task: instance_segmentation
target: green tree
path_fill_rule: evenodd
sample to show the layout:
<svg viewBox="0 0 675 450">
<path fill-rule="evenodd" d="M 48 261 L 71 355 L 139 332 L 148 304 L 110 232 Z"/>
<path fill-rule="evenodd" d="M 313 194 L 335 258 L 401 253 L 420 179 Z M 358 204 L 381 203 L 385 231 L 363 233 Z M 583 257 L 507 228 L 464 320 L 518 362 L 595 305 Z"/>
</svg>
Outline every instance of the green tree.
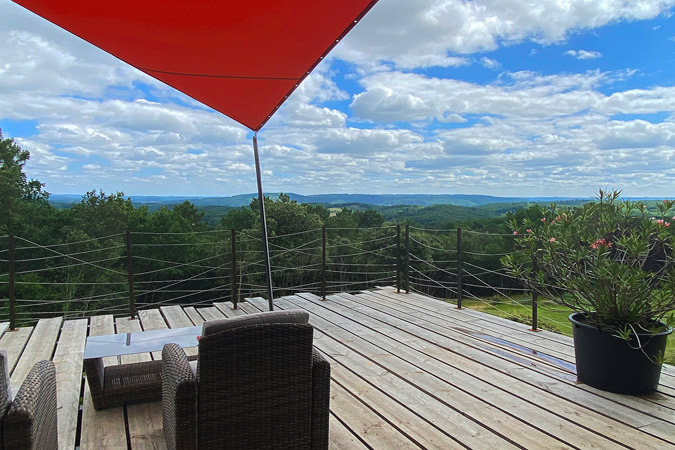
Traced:
<svg viewBox="0 0 675 450">
<path fill-rule="evenodd" d="M 29 180 L 24 172 L 25 165 L 30 158 L 30 152 L 21 148 L 13 139 L 4 139 L 0 129 L 0 211 L 0 234 L 11 232 L 16 232 L 15 226 L 22 216 L 26 218 L 31 215 L 21 213 L 25 210 L 34 207 L 47 206 L 48 193 L 43 190 L 44 184 L 34 179 Z"/>
</svg>

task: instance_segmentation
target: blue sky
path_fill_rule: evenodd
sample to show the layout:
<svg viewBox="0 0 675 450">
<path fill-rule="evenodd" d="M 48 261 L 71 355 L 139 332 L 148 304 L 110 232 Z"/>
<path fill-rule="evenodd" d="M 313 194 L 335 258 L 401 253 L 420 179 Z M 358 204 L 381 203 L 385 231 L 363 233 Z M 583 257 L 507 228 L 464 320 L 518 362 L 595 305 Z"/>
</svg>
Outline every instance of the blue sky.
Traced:
<svg viewBox="0 0 675 450">
<path fill-rule="evenodd" d="M 455 193 L 512 196 L 590 196 L 599 188 L 620 188 L 629 196 L 675 197 L 675 0 L 482 0 L 381 0 L 300 87 L 259 134 L 265 190 L 302 193 Z M 45 183 L 48 192 L 81 194 L 92 189 L 136 195 L 231 195 L 256 191 L 250 132 L 235 122 L 143 74 L 7 0 L 0 0 L 0 129 L 32 153 L 27 174 Z"/>
</svg>

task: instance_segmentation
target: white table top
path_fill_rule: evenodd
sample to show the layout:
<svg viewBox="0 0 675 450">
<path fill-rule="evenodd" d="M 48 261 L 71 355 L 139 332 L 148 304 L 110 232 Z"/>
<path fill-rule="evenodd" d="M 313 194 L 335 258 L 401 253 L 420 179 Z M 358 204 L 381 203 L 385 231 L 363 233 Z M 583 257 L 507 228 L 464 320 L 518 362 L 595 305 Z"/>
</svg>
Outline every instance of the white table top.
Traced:
<svg viewBox="0 0 675 450">
<path fill-rule="evenodd" d="M 165 344 L 172 343 L 177 343 L 181 348 L 198 346 L 197 336 L 201 335 L 202 329 L 201 325 L 192 327 L 168 329 L 151 330 L 139 332 L 126 333 L 109 335 L 89 336 L 86 341 L 86 345 L 84 355 L 85 359 L 132 354 L 157 351 L 161 351 Z"/>
</svg>

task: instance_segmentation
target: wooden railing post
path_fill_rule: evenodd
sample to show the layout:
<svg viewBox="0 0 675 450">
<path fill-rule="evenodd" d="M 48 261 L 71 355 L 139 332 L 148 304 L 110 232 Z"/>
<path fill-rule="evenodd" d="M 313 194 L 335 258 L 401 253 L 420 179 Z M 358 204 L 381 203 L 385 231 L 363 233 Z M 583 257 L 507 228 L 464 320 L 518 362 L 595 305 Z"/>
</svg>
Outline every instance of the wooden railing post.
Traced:
<svg viewBox="0 0 675 450">
<path fill-rule="evenodd" d="M 400 237 L 401 231 L 400 224 L 397 224 L 396 229 L 396 285 L 397 293 L 400 293 L 401 285 L 401 242 Z"/>
<path fill-rule="evenodd" d="M 410 224 L 406 223 L 405 230 L 405 288 L 406 294 L 410 293 L 409 279 L 410 259 L 409 233 L 409 225 Z"/>
<path fill-rule="evenodd" d="M 457 229 L 457 309 L 461 309 L 462 307 L 463 290 L 462 285 L 463 266 L 462 257 L 462 230 L 459 226 Z"/>
<path fill-rule="evenodd" d="M 8 293 L 10 330 L 15 330 L 16 328 L 15 294 L 15 236 L 11 233 L 9 237 L 8 260 L 9 268 Z"/>
<path fill-rule="evenodd" d="M 322 227 L 322 275 L 321 292 L 322 300 L 326 300 L 326 270 L 327 272 L 326 263 L 326 227 L 324 224 Z"/>
<path fill-rule="evenodd" d="M 135 318 L 137 314 L 135 300 L 133 277 L 132 259 L 131 246 L 131 239 L 129 230 L 127 230 L 125 235 L 126 247 L 126 264 L 128 280 L 129 303 L 130 313 L 130 318 L 133 319 Z"/>
<path fill-rule="evenodd" d="M 236 240 L 236 230 L 231 228 L 231 300 L 233 304 L 233 309 L 237 310 L 238 306 L 238 302 L 237 269 L 237 263 Z"/>
</svg>

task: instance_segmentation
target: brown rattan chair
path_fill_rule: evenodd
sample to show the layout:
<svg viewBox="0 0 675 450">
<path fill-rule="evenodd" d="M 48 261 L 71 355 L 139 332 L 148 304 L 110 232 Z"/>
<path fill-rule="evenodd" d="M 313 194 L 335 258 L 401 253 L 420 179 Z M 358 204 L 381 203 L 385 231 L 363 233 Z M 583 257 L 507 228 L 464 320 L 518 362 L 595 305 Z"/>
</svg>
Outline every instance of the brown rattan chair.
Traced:
<svg viewBox="0 0 675 450">
<path fill-rule="evenodd" d="M 308 314 L 303 311 L 277 311 L 219 320 L 205 323 L 199 343 L 199 358 L 191 366 L 184 352 L 175 344 L 167 344 L 163 350 L 162 361 L 164 432 L 169 450 L 248 449 L 328 449 L 330 369 L 328 362 L 313 348 L 313 327 L 308 324 Z"/>
<path fill-rule="evenodd" d="M 93 406 L 96 410 L 125 405 L 123 404 L 157 401 L 161 399 L 162 384 L 161 379 L 161 370 L 162 364 L 160 360 L 144 362 L 105 366 L 102 358 L 84 359 L 84 367 L 91 394 Z"/>
<path fill-rule="evenodd" d="M 8 450 L 58 450 L 56 375 L 54 364 L 49 361 L 40 361 L 31 369 L 12 402 L 8 374 L 6 352 L 0 358 L 0 431 L 0 448 Z"/>
</svg>

